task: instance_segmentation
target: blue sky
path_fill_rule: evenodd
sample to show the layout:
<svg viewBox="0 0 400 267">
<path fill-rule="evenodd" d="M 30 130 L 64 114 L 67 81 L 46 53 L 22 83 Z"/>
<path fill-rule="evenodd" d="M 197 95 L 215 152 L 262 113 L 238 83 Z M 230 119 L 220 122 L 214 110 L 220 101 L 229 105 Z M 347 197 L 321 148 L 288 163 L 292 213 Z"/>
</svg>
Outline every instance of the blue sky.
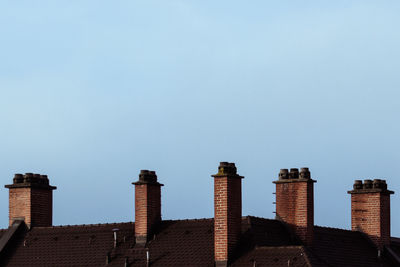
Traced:
<svg viewBox="0 0 400 267">
<path fill-rule="evenodd" d="M 54 224 L 69 224 L 132 221 L 134 217 L 133 184 L 141 168 L 155 170 L 164 186 L 162 190 L 162 211 L 164 219 L 213 217 L 213 181 L 210 175 L 214 174 L 220 161 L 235 162 L 243 179 L 243 214 L 273 218 L 274 187 L 272 181 L 276 179 L 280 168 L 309 166 L 313 178 L 318 181 L 315 187 L 315 224 L 350 229 L 350 197 L 347 193 L 355 179 L 384 178 L 396 193 L 392 198 L 392 234 L 400 237 L 400 182 L 398 171 L 400 159 L 399 124 L 400 70 L 400 4 L 395 1 L 252 1 L 146 1 L 1 1 L 0 10 L 0 184 L 10 184 L 14 173 L 36 172 L 49 175 L 52 184 L 58 187 L 54 194 Z M 0 227 L 7 227 L 8 192 L 4 187 L 0 193 Z"/>
</svg>

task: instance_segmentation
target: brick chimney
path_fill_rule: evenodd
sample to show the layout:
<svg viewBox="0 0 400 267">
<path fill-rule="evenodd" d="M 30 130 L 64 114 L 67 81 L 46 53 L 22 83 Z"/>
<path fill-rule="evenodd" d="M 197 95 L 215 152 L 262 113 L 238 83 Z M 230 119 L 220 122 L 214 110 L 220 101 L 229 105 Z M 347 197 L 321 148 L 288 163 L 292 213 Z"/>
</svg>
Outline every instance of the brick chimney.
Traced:
<svg viewBox="0 0 400 267">
<path fill-rule="evenodd" d="M 49 185 L 49 180 L 47 175 L 27 173 L 25 175 L 19 174 L 15 174 L 12 184 L 4 186 L 9 189 L 9 225 L 11 226 L 15 220 L 20 219 L 24 220 L 28 227 L 45 227 L 52 226 L 52 191 L 57 188 Z"/>
<path fill-rule="evenodd" d="M 387 190 L 387 185 L 385 180 L 376 179 L 374 180 L 364 180 L 364 184 L 361 180 L 355 180 L 352 191 L 348 191 L 351 196 L 351 220 L 352 230 L 356 231 L 360 231 L 366 234 L 371 239 L 378 249 L 382 250 L 385 245 L 389 245 L 391 236 L 390 231 L 390 195 L 395 193 L 392 191 Z"/>
<path fill-rule="evenodd" d="M 161 187 L 163 184 L 158 183 L 155 171 L 141 170 L 139 176 L 139 180 L 133 183 L 135 186 L 135 238 L 137 244 L 145 244 L 153 232 L 155 226 L 161 222 Z"/>
<path fill-rule="evenodd" d="M 227 266 L 235 248 L 240 238 L 241 232 L 242 209 L 241 192 L 241 180 L 243 177 L 238 175 L 235 163 L 221 162 L 218 169 L 218 173 L 212 176 L 214 180 L 214 253 L 216 266 Z"/>
<path fill-rule="evenodd" d="M 316 181 L 311 179 L 309 168 L 301 168 L 300 171 L 296 168 L 292 168 L 289 173 L 288 169 L 281 169 L 279 175 L 279 180 L 272 182 L 276 184 L 276 218 L 284 222 L 293 230 L 297 237 L 299 237 L 302 242 L 308 245 L 312 245 L 314 225 L 314 215 L 313 186 Z"/>
</svg>

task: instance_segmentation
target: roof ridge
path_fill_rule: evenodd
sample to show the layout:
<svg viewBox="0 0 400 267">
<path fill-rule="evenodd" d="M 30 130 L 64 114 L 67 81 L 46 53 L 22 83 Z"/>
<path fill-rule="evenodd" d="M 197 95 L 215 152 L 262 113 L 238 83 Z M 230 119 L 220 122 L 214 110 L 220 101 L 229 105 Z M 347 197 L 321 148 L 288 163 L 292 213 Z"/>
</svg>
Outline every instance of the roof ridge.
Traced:
<svg viewBox="0 0 400 267">
<path fill-rule="evenodd" d="M 8 230 L 0 239 L 0 255 L 3 256 L 6 252 L 7 248 L 13 244 L 10 245 L 11 242 L 12 244 L 12 240 L 15 240 L 16 236 L 18 233 L 27 229 L 25 222 L 22 220 L 15 220 L 12 225 L 8 228 Z"/>
<path fill-rule="evenodd" d="M 242 219 L 246 218 L 255 219 L 260 219 L 272 221 L 277 221 L 279 220 L 267 218 L 255 216 L 249 215 L 246 216 L 242 216 Z"/>
<path fill-rule="evenodd" d="M 327 229 L 338 230 L 352 232 L 357 232 L 350 229 L 337 228 L 337 227 L 324 226 L 314 225 L 314 227 L 322 228 Z"/>
<path fill-rule="evenodd" d="M 77 227 L 84 227 L 103 226 L 111 225 L 130 224 L 134 224 L 135 222 L 130 221 L 128 222 L 123 222 L 103 223 L 83 224 L 78 224 L 68 225 L 70 224 L 62 225 L 57 225 L 42 227 L 44 226 L 38 227 L 40 226 L 33 227 L 36 229 L 45 229 L 58 228 Z M 190 221 L 207 221 L 215 219 L 213 218 L 194 218 L 192 219 L 174 219 L 162 220 L 162 222 L 171 222 Z M 8 229 L 0 229 L 0 231 L 5 231 Z"/>
<path fill-rule="evenodd" d="M 128 224 L 133 224 L 136 222 L 130 221 L 128 222 L 121 222 L 105 223 L 101 223 L 81 224 L 71 224 L 57 225 L 42 227 L 44 226 L 38 227 L 40 226 L 34 227 L 38 229 L 50 228 L 54 228 L 75 227 L 82 227 L 103 226 L 109 225 Z M 207 221 L 215 219 L 212 217 L 210 218 L 198 218 L 178 219 L 170 219 L 162 220 L 162 222 L 170 222 L 191 221 Z M 272 221 L 278 221 L 275 219 L 267 218 L 249 215 L 245 216 L 242 216 L 242 219 L 258 219 Z M 0 229 L 0 231 L 5 231 L 8 229 Z"/>
<path fill-rule="evenodd" d="M 215 219 L 213 218 L 194 218 L 192 219 L 176 219 L 162 220 L 162 222 L 174 222 L 189 221 L 209 221 Z"/>
<path fill-rule="evenodd" d="M 391 241 L 393 242 L 400 243 L 400 238 L 398 237 L 391 237 Z"/>
<path fill-rule="evenodd" d="M 83 224 L 65 225 L 56 225 L 44 227 L 39 227 L 37 226 L 33 228 L 38 229 L 46 229 L 59 228 L 76 227 L 91 227 L 98 226 L 98 227 L 102 226 L 113 225 L 130 224 L 134 224 L 134 222 L 115 222 L 113 223 L 105 223 Z"/>
</svg>

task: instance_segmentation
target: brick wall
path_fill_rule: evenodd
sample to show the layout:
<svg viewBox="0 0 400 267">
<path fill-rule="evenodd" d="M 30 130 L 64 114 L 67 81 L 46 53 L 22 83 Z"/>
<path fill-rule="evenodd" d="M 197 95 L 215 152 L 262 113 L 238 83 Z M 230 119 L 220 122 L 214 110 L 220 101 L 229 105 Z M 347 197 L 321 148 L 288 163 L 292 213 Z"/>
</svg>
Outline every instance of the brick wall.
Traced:
<svg viewBox="0 0 400 267">
<path fill-rule="evenodd" d="M 9 189 L 9 225 L 12 225 L 13 221 L 18 218 L 23 218 L 28 226 L 44 226 L 42 227 L 52 226 L 52 190 L 56 189 L 56 187 L 50 186 L 47 176 L 43 175 L 29 173 L 24 175 L 16 174 L 13 184 L 4 186 Z"/>
<path fill-rule="evenodd" d="M 242 177 L 236 174 L 236 168 L 233 163 L 221 162 L 218 174 L 213 175 L 214 179 L 214 250 L 216 266 L 226 266 L 233 253 L 240 238 L 241 232 L 242 207 L 241 194 L 241 181 Z"/>
<path fill-rule="evenodd" d="M 39 188 L 31 188 L 31 224 L 35 226 L 52 226 L 52 215 L 53 211 L 52 202 L 53 204 L 52 197 L 52 190 L 41 189 Z"/>
<path fill-rule="evenodd" d="M 31 223 L 31 188 L 13 188 L 9 190 L 9 225 L 11 226 L 14 220 L 18 218 L 22 218 L 24 219 L 26 224 L 30 225 Z"/>
<path fill-rule="evenodd" d="M 155 172 L 151 172 L 146 170 L 142 170 L 139 176 L 139 181 L 134 183 L 135 185 L 135 237 L 137 243 L 146 243 L 152 233 L 152 231 L 157 224 L 161 221 L 161 187 L 162 185 L 157 182 L 157 178 Z"/>
<path fill-rule="evenodd" d="M 290 174 L 286 169 L 282 169 L 280 175 L 280 179 L 274 182 L 276 185 L 276 213 L 277 219 L 284 221 L 303 242 L 310 245 L 313 239 L 314 219 L 314 205 L 313 188 L 314 180 L 310 179 L 308 169 L 303 167 L 302 171 L 308 173 L 302 177 L 302 172 L 299 177 L 297 169 L 292 169 Z"/>
<path fill-rule="evenodd" d="M 365 180 L 364 185 L 360 180 L 356 180 L 354 186 L 354 190 L 350 191 L 351 197 L 351 220 L 352 230 L 364 232 L 373 242 L 379 249 L 382 249 L 384 245 L 389 245 L 391 236 L 390 231 L 390 195 L 394 192 L 387 190 L 386 182 L 381 180 L 376 179 L 373 183 L 371 180 Z"/>
<path fill-rule="evenodd" d="M 161 193 L 160 186 L 144 184 L 135 186 L 135 236 L 146 237 L 151 231 L 152 227 L 156 224 L 161 221 Z"/>
</svg>

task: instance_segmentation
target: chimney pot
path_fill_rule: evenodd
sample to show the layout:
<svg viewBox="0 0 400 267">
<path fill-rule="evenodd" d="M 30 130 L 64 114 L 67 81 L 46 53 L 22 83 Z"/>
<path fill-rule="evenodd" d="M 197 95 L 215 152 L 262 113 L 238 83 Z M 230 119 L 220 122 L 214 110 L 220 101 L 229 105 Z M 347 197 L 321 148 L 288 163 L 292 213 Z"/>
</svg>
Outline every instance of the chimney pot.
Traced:
<svg viewBox="0 0 400 267">
<path fill-rule="evenodd" d="M 224 162 L 220 162 L 220 164 L 218 168 L 218 172 L 215 176 L 233 175 L 237 175 L 237 171 L 236 167 L 234 163 Z"/>
<path fill-rule="evenodd" d="M 311 177 L 309 169 L 310 168 L 304 167 L 300 169 L 300 179 L 310 179 Z"/>
<path fill-rule="evenodd" d="M 299 177 L 299 172 L 298 168 L 291 168 L 290 171 L 289 175 L 290 179 L 298 179 Z"/>
<path fill-rule="evenodd" d="M 14 176 L 13 183 L 15 184 L 19 183 L 23 183 L 24 179 L 24 176 L 21 174 L 15 174 Z"/>
<path fill-rule="evenodd" d="M 288 169 L 280 169 L 279 176 L 279 180 L 283 179 L 287 179 L 289 178 L 289 174 Z"/>
<path fill-rule="evenodd" d="M 49 180 L 47 175 L 41 175 L 41 179 L 43 184 L 48 185 L 49 185 Z"/>
<path fill-rule="evenodd" d="M 26 173 L 24 176 L 24 183 L 28 183 L 32 182 L 33 178 L 33 173 Z"/>
<path fill-rule="evenodd" d="M 382 184 L 380 179 L 374 179 L 373 182 L 373 187 L 374 189 L 378 189 L 382 188 Z"/>
<path fill-rule="evenodd" d="M 387 185 L 386 180 L 382 180 L 382 189 L 387 190 Z"/>
<path fill-rule="evenodd" d="M 31 180 L 32 184 L 33 183 L 41 184 L 41 175 L 39 174 L 33 174 L 33 176 Z"/>
<path fill-rule="evenodd" d="M 139 181 L 145 183 L 157 183 L 157 176 L 155 172 L 156 171 L 142 170 L 141 169 L 139 176 Z"/>
<path fill-rule="evenodd" d="M 368 180 L 364 180 L 364 183 L 363 188 L 366 189 L 372 189 L 373 185 L 373 184 L 372 180 L 366 179 Z"/>
<path fill-rule="evenodd" d="M 362 189 L 363 187 L 363 185 L 362 180 L 355 180 L 353 187 L 354 190 Z"/>
</svg>

